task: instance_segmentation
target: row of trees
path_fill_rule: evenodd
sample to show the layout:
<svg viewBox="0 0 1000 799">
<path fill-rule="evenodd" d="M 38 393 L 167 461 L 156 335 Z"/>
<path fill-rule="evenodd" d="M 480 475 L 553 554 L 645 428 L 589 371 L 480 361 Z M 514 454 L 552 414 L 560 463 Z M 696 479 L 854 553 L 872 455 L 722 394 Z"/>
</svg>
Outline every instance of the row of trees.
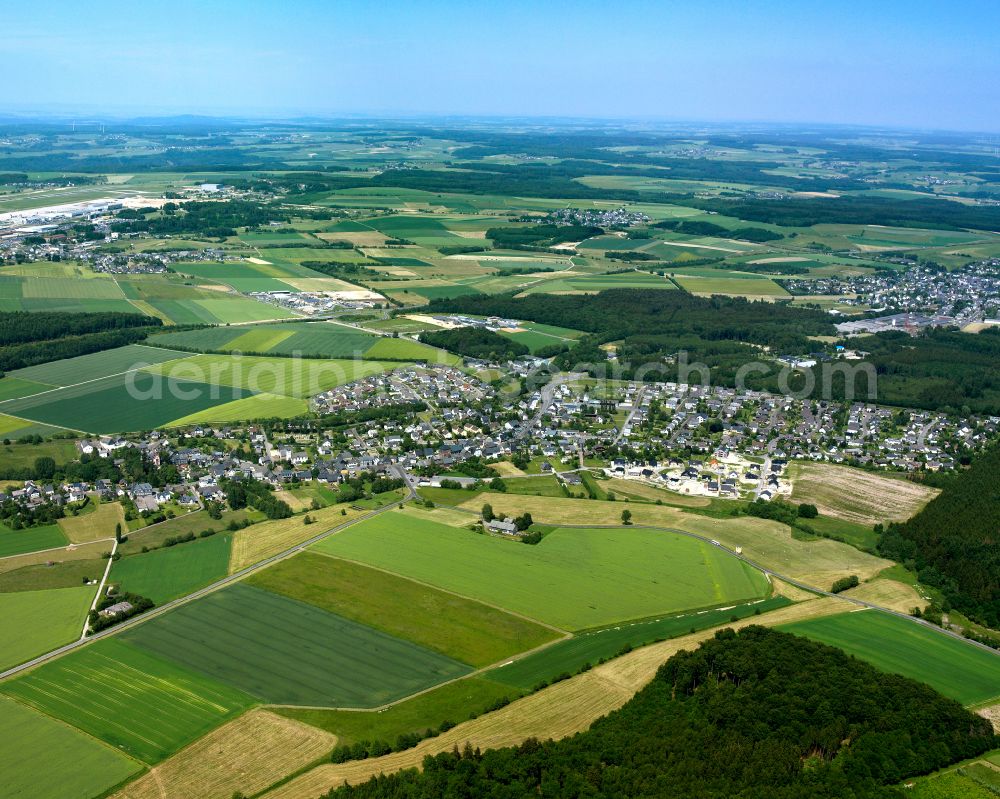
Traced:
<svg viewBox="0 0 1000 799">
<path fill-rule="evenodd" d="M 278 519 L 289 518 L 292 514 L 292 510 L 286 502 L 274 496 L 273 490 L 268 484 L 248 478 L 222 481 L 221 485 L 226 495 L 226 499 L 230 507 L 234 510 L 238 510 L 251 506 L 263 513 L 269 519 Z"/>
</svg>

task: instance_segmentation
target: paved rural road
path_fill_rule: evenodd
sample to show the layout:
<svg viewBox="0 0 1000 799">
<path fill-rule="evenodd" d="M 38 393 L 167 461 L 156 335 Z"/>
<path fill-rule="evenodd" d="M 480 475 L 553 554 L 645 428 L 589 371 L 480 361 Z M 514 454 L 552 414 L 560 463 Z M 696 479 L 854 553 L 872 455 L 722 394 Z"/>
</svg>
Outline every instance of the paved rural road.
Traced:
<svg viewBox="0 0 1000 799">
<path fill-rule="evenodd" d="M 250 574 L 284 559 L 305 549 L 323 539 L 353 525 L 398 507 L 398 501 L 392 503 L 322 532 L 288 549 L 219 580 L 199 590 L 155 608 L 147 612 L 131 618 L 105 630 L 50 651 L 31 660 L 0 673 L 0 680 L 10 677 L 74 650 L 91 642 L 115 634 L 124 629 L 135 626 L 189 602 L 202 597 L 241 579 Z M 390 470 L 406 482 L 408 493 L 402 501 L 408 501 L 417 497 L 413 478 L 400 467 L 392 466 Z"/>
</svg>

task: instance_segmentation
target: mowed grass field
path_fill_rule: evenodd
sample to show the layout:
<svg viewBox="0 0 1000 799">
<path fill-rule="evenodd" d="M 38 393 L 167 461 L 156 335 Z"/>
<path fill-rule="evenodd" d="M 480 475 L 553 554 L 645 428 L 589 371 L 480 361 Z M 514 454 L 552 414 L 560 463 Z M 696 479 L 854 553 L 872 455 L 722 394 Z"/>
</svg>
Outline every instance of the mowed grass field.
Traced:
<svg viewBox="0 0 1000 799">
<path fill-rule="evenodd" d="M 96 592 L 95 587 L 79 585 L 78 587 L 0 593 L 0 616 L 3 620 L 3 634 L 0 638 L 0 669 L 14 666 L 80 637 L 90 604 Z"/>
<path fill-rule="evenodd" d="M 118 502 L 102 502 L 93 507 L 97 500 L 90 499 L 90 505 L 84 508 L 84 512 L 76 516 L 68 515 L 58 521 L 59 526 L 67 538 L 74 543 L 82 543 L 111 538 L 115 535 L 116 525 L 121 524 L 123 531 L 127 529 L 122 505 Z"/>
<path fill-rule="evenodd" d="M 459 662 L 306 603 L 249 585 L 237 584 L 187 604 L 122 634 L 122 638 L 131 644 L 226 683 L 261 700 L 272 703 L 348 707 L 375 707 L 469 672 L 469 668 Z"/>
<path fill-rule="evenodd" d="M 6 743 L 0 749 L 0 772 L 3 776 L 2 796 L 24 799 L 89 799 L 122 782 L 141 768 L 139 763 L 97 740 L 7 697 L 0 697 L 0 738 Z"/>
<path fill-rule="evenodd" d="M 979 648 L 912 621 L 876 611 L 865 610 L 792 623 L 780 629 L 839 647 L 885 671 L 897 673 L 927 683 L 943 694 L 965 704 L 979 704 L 1000 698 L 1000 655 Z"/>
<path fill-rule="evenodd" d="M 555 631 L 489 606 L 382 571 L 344 560 L 308 552 L 283 561 L 250 577 L 246 583 L 309 603 L 474 666 L 486 666 L 518 652 L 532 649 L 559 636 Z"/>
<path fill-rule="evenodd" d="M 228 573 L 231 539 L 230 534 L 217 534 L 212 537 L 126 557 L 114 563 L 109 579 L 113 583 L 119 584 L 123 590 L 150 598 L 158 605 L 192 592 L 223 577 Z"/>
<path fill-rule="evenodd" d="M 340 505 L 309 512 L 310 516 L 316 523 L 306 526 L 302 516 L 295 516 L 285 519 L 264 521 L 234 533 L 229 566 L 229 572 L 233 573 L 286 550 L 323 532 L 358 518 L 364 511 Z"/>
<path fill-rule="evenodd" d="M 113 795 L 114 799 L 231 799 L 238 791 L 252 796 L 282 778 L 329 754 L 338 741 L 337 737 L 323 730 L 262 709 L 254 709 L 205 736 Z"/>
<path fill-rule="evenodd" d="M 105 639 L 46 664 L 0 686 L 1 691 L 76 727 L 149 764 L 155 763 L 251 706 L 255 700 L 243 692 L 113 637 Z"/>
<path fill-rule="evenodd" d="M 789 478 L 792 483 L 792 502 L 815 504 L 821 513 L 858 524 L 872 525 L 889 521 L 904 521 L 913 515 L 938 494 L 938 490 L 907 481 L 844 466 L 807 462 L 795 462 L 789 465 Z"/>
<path fill-rule="evenodd" d="M 760 598 L 770 593 L 764 575 L 704 542 L 670 533 L 632 528 L 612 529 L 557 529 L 533 547 L 391 511 L 360 523 L 313 546 L 318 551 L 365 563 L 505 608 L 567 630 L 577 630 L 660 614 Z"/>
</svg>

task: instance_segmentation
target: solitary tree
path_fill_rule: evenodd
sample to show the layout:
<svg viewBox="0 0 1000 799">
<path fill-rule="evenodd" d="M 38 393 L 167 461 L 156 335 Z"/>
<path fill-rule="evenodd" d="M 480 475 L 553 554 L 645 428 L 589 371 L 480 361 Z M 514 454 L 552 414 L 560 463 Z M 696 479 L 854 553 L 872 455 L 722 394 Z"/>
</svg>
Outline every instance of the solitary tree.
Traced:
<svg viewBox="0 0 1000 799">
<path fill-rule="evenodd" d="M 115 530 L 115 536 L 116 542 L 120 544 L 122 541 L 122 527 L 121 523 L 117 523 Z"/>
<path fill-rule="evenodd" d="M 632 515 L 630 510 L 624 509 L 621 514 L 621 518 L 623 525 L 631 525 L 631 519 Z"/>
<path fill-rule="evenodd" d="M 488 503 L 483 505 L 482 510 L 482 517 L 484 522 L 488 522 L 492 521 L 495 517 L 492 505 Z"/>
</svg>

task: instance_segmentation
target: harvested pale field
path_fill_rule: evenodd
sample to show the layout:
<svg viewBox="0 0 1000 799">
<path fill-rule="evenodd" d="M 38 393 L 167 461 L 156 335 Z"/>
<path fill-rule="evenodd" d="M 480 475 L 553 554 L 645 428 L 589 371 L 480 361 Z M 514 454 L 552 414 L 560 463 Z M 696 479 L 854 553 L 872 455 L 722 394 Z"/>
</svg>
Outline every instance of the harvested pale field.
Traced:
<svg viewBox="0 0 1000 799">
<path fill-rule="evenodd" d="M 60 549 L 37 552 L 0 558 L 0 573 L 12 571 L 26 566 L 56 562 L 75 560 L 95 559 L 100 557 L 102 553 L 110 550 L 109 542 L 94 542 L 89 544 L 71 545 Z"/>
<path fill-rule="evenodd" d="M 458 327 L 459 325 L 441 320 L 435 318 L 435 317 L 419 314 L 406 314 L 403 318 L 409 319 L 424 324 L 428 324 L 447 329 L 452 329 Z"/>
<path fill-rule="evenodd" d="M 996 733 L 1000 735 L 1000 703 L 975 709 L 975 712 L 990 721 Z"/>
<path fill-rule="evenodd" d="M 523 477 L 526 473 L 517 467 L 512 463 L 505 461 L 501 461 L 491 465 L 494 470 L 498 472 L 503 477 Z"/>
<path fill-rule="evenodd" d="M 621 525 L 621 512 L 625 506 L 631 510 L 633 524 L 662 527 L 691 533 L 719 541 L 729 549 L 742 548 L 742 554 L 759 565 L 824 590 L 841 577 L 856 573 L 861 580 L 871 579 L 880 571 L 892 565 L 890 561 L 864 553 L 852 546 L 828 539 L 801 541 L 792 538 L 790 528 L 779 523 L 747 516 L 715 518 L 687 512 L 680 508 L 629 503 L 520 495 L 485 492 L 463 503 L 460 508 L 478 513 L 484 503 L 492 504 L 495 513 L 516 516 L 528 510 L 536 522 L 561 526 Z"/>
<path fill-rule="evenodd" d="M 905 521 L 917 512 L 940 491 L 904 480 L 884 476 L 849 467 L 826 464 L 796 462 L 789 467 L 789 475 L 793 488 L 791 501 L 815 504 L 820 513 L 856 523 L 872 525 L 889 521 Z"/>
<path fill-rule="evenodd" d="M 844 596 L 862 600 L 903 613 L 910 613 L 914 607 L 925 608 L 928 603 L 913 586 L 898 581 L 885 578 L 878 578 L 869 582 L 863 583 L 856 588 L 844 592 Z"/>
<path fill-rule="evenodd" d="M 611 478 L 601 482 L 600 486 L 606 491 L 611 491 L 619 495 L 629 495 L 653 501 L 661 500 L 665 503 L 685 507 L 704 507 L 710 505 L 710 498 L 684 495 L 635 480 L 629 480 L 618 478 Z"/>
<path fill-rule="evenodd" d="M 84 543 L 105 539 L 114 538 L 117 524 L 121 524 L 122 530 L 126 531 L 127 527 L 122 506 L 120 502 L 101 503 L 92 512 L 74 516 L 68 515 L 58 521 L 59 526 L 69 540 L 73 543 Z"/>
<path fill-rule="evenodd" d="M 642 648 L 512 703 L 499 710 L 461 724 L 438 737 L 426 740 L 414 748 L 382 757 L 342 764 L 323 764 L 265 795 L 266 799 L 313 799 L 345 781 L 356 784 L 380 773 L 390 773 L 407 768 L 419 768 L 425 756 L 464 747 L 466 742 L 483 749 L 518 745 L 530 737 L 559 739 L 587 729 L 598 718 L 619 708 L 652 679 L 660 665 L 682 649 L 691 649 L 714 635 L 715 629 L 669 640 Z M 725 626 L 737 629 L 753 624 L 771 626 L 844 611 L 846 605 L 838 599 L 822 598 L 791 606 Z"/>
<path fill-rule="evenodd" d="M 752 264 L 787 263 L 794 263 L 807 261 L 810 259 L 802 257 L 787 256 L 785 257 L 775 257 L 761 258 L 748 261 L 747 263 Z"/>
<path fill-rule="evenodd" d="M 233 573 L 279 553 L 332 528 L 356 519 L 369 511 L 356 510 L 343 506 L 335 506 L 307 514 L 316 521 L 309 525 L 304 524 L 304 516 L 295 516 L 285 519 L 261 522 L 234 533 L 228 573 Z"/>
<path fill-rule="evenodd" d="M 247 257 L 246 260 L 251 263 L 261 265 L 271 265 L 271 262 L 257 257 Z"/>
<path fill-rule="evenodd" d="M 296 512 L 310 507 L 310 501 L 296 496 L 288 490 L 276 490 L 273 494 L 275 499 L 286 502 L 293 511 Z"/>
<path fill-rule="evenodd" d="M 284 776 L 306 766 L 329 753 L 336 744 L 336 736 L 320 729 L 257 708 L 214 731 L 152 769 L 139 779 L 114 795 L 114 799 L 187 799 L 196 795 L 201 799 L 229 799 L 238 791 L 250 796 L 266 788 Z"/>
</svg>

